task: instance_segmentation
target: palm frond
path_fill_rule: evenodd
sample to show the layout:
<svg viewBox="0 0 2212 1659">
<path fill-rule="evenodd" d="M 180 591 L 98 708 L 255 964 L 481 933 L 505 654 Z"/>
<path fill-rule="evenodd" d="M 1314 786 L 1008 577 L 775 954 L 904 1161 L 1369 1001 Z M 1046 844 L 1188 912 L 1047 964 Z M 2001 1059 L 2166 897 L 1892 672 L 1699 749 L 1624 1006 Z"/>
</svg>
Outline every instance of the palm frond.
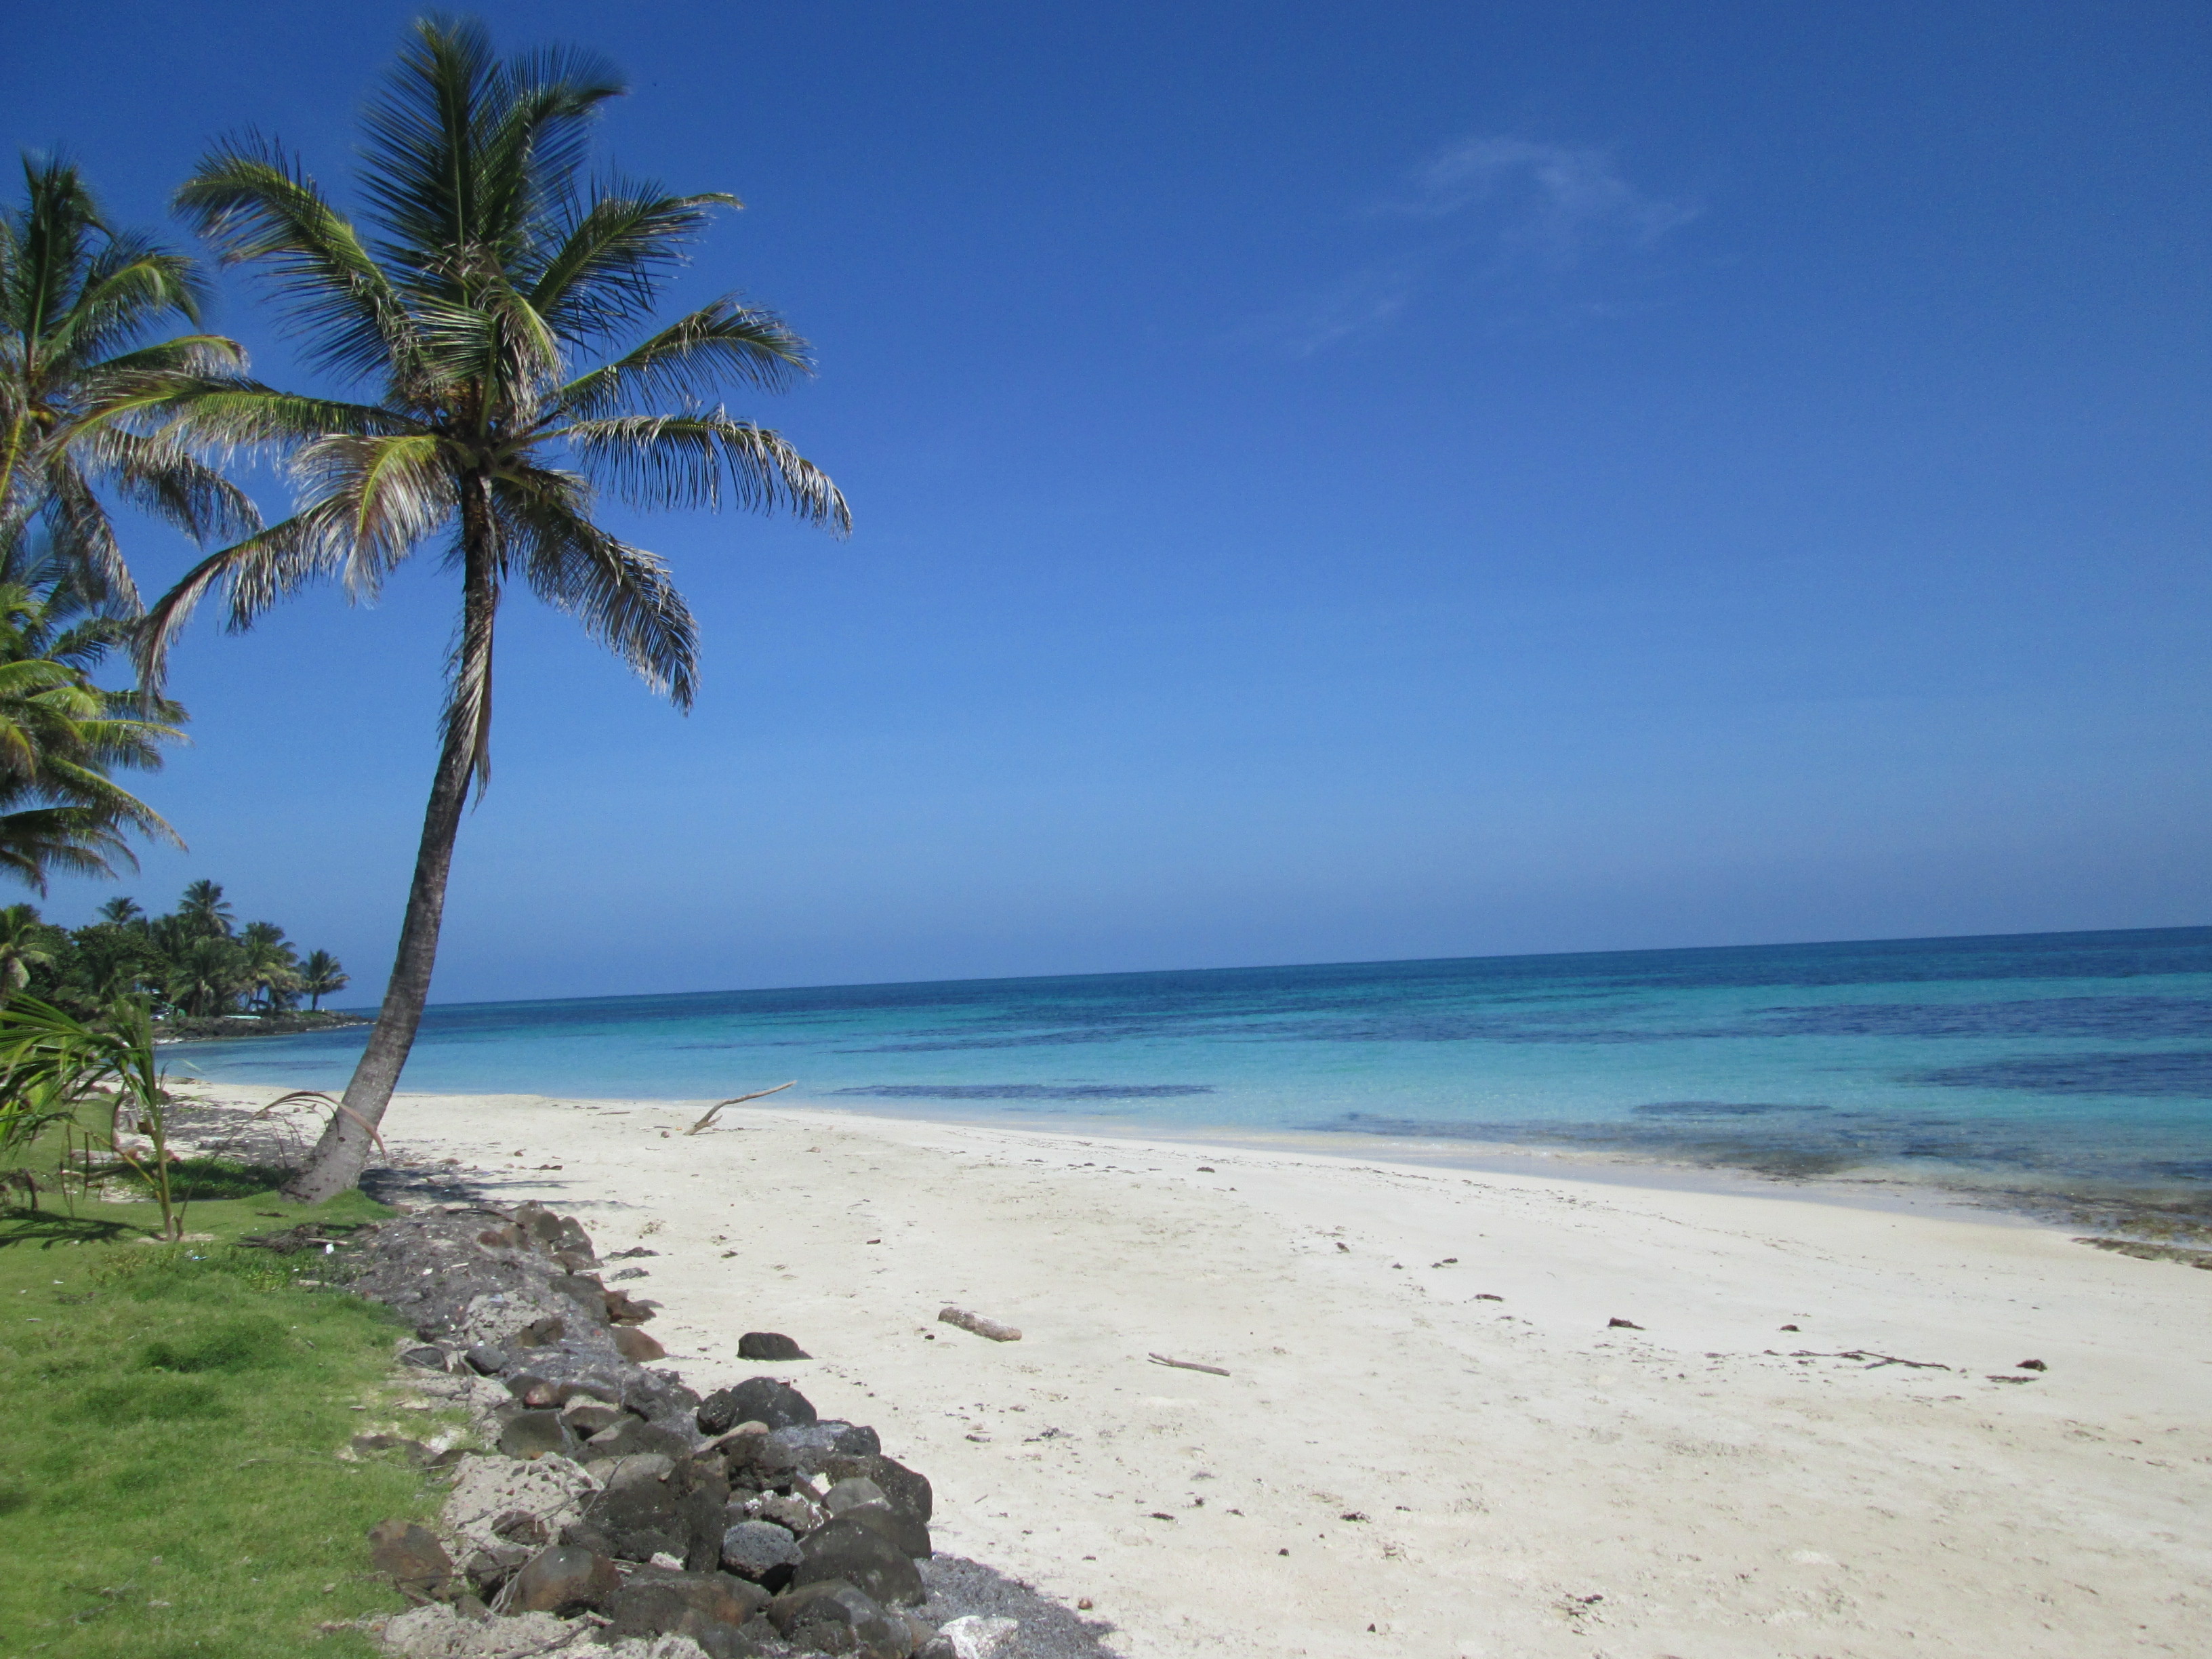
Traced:
<svg viewBox="0 0 2212 1659">
<path fill-rule="evenodd" d="M 624 416 L 577 422 L 560 429 L 586 473 L 631 504 L 647 508 L 684 507 L 720 507 L 726 501 L 753 511 L 787 509 L 804 522 L 845 534 L 852 527 L 849 509 L 837 486 L 775 432 L 731 416 L 719 408 L 677 415 Z"/>
<path fill-rule="evenodd" d="M 720 192 L 672 197 L 639 185 L 597 191 L 560 230 L 558 242 L 530 291 L 531 304 L 563 337 L 574 341 L 602 338 L 650 313 L 660 282 L 684 258 L 686 249 L 707 225 L 713 207 L 742 208 L 737 197 Z"/>
<path fill-rule="evenodd" d="M 585 418 L 605 416 L 651 403 L 688 402 L 702 398 L 732 380 L 773 392 L 812 368 L 808 345 L 774 313 L 744 306 L 733 295 L 726 295 L 674 321 L 617 359 L 571 381 L 550 403 L 563 414 Z"/>
</svg>

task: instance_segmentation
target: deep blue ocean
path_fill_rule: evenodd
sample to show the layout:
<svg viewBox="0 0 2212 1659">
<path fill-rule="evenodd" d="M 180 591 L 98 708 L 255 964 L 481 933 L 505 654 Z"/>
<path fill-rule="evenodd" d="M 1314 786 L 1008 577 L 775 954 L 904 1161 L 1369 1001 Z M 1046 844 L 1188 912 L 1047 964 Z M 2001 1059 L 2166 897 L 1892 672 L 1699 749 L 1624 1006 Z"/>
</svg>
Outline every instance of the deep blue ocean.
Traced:
<svg viewBox="0 0 2212 1659">
<path fill-rule="evenodd" d="M 1978 1184 L 2212 1199 L 2212 927 L 1070 976 L 433 1006 L 402 1085 L 420 1090 L 712 1099 L 798 1079 L 785 1099 L 923 1115 L 1193 1133 L 1281 1132 L 1482 1146 L 1601 1148 L 1790 1174 L 1905 1176 Z M 222 1080 L 340 1087 L 365 1037 L 355 1030 L 175 1048 L 171 1067 Z"/>
</svg>

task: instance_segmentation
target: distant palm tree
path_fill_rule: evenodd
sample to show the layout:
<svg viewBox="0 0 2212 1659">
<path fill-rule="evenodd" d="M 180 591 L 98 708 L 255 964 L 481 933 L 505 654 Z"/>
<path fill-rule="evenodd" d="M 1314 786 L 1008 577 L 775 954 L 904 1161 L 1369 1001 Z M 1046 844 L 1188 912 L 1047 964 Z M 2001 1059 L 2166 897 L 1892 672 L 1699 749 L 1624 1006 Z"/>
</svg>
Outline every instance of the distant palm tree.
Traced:
<svg viewBox="0 0 2212 1659">
<path fill-rule="evenodd" d="M 27 986 L 31 967 L 51 965 L 54 959 L 52 945 L 52 932 L 41 920 L 38 911 L 29 904 L 19 903 L 0 908 L 0 993 L 11 997 Z"/>
<path fill-rule="evenodd" d="M 300 966 L 300 988 L 311 997 L 311 1008 L 319 1012 L 319 997 L 341 990 L 350 981 L 340 961 L 328 951 L 319 949 L 310 953 Z"/>
<path fill-rule="evenodd" d="M 237 935 L 250 988 L 272 1007 L 284 1006 L 301 986 L 296 954 L 285 939 L 283 928 L 270 921 L 254 921 L 246 924 Z"/>
<path fill-rule="evenodd" d="M 194 932 L 205 938 L 228 937 L 231 933 L 234 913 L 231 905 L 225 901 L 223 886 L 210 879 L 199 879 L 187 884 L 176 913 Z"/>
<path fill-rule="evenodd" d="M 237 941 L 225 937 L 200 936 L 172 960 L 166 990 L 168 998 L 190 1015 L 203 1016 L 225 1012 L 234 997 L 252 982 L 244 961 L 244 951 Z"/>
<path fill-rule="evenodd" d="M 98 914 L 102 922 L 112 926 L 123 927 L 144 919 L 145 912 L 135 900 L 128 896 L 118 896 L 104 902 L 99 908 Z"/>
<path fill-rule="evenodd" d="M 231 339 L 196 331 L 149 342 L 146 337 L 178 322 L 197 326 L 203 287 L 190 258 L 107 225 L 74 165 L 25 156 L 23 204 L 0 213 L 0 542 L 19 542 L 38 529 L 93 596 L 135 616 L 140 601 L 100 491 L 106 487 L 125 501 L 201 538 L 242 534 L 259 524 L 251 501 L 201 459 L 189 403 L 244 362 L 241 349 Z"/>
<path fill-rule="evenodd" d="M 381 381 L 380 402 L 351 403 L 239 386 L 194 402 L 191 416 L 232 441 L 284 448 L 299 495 L 295 515 L 200 562 L 151 611 L 141 647 L 148 684 L 158 684 L 164 653 L 200 598 L 227 580 L 230 625 L 242 629 L 305 582 L 335 576 L 356 594 L 374 593 L 392 567 L 436 539 L 460 578 L 461 612 L 436 768 L 392 975 L 367 1048 L 313 1159 L 288 1190 L 313 1200 L 354 1184 L 412 1042 L 430 985 L 453 846 L 468 793 L 489 781 L 494 623 L 505 588 L 518 581 L 564 611 L 681 708 L 695 695 L 694 622 L 659 558 L 619 539 L 593 519 L 595 483 L 635 506 L 787 507 L 805 521 L 843 531 L 850 519 L 838 489 L 781 437 L 704 400 L 720 384 L 776 387 L 808 367 L 806 347 L 777 318 L 720 298 L 579 374 L 574 361 L 647 323 L 657 291 L 726 195 L 669 196 L 647 185 L 581 178 L 593 112 L 622 88 L 611 70 L 586 56 L 550 51 L 499 62 L 478 25 L 421 21 L 365 121 L 366 239 L 280 148 L 255 137 L 220 145 L 180 191 L 177 204 L 231 264 L 260 262 L 290 307 L 313 362 L 346 376 Z"/>
<path fill-rule="evenodd" d="M 91 606 L 65 565 L 50 551 L 34 559 L 20 537 L 0 544 L 0 867 L 43 893 L 50 870 L 112 877 L 117 864 L 137 864 L 125 837 L 131 831 L 182 845 L 166 822 L 109 775 L 117 769 L 159 769 L 161 745 L 179 740 L 182 709 L 148 693 L 106 691 L 93 684 L 89 672 L 119 636 L 120 623 Z"/>
</svg>

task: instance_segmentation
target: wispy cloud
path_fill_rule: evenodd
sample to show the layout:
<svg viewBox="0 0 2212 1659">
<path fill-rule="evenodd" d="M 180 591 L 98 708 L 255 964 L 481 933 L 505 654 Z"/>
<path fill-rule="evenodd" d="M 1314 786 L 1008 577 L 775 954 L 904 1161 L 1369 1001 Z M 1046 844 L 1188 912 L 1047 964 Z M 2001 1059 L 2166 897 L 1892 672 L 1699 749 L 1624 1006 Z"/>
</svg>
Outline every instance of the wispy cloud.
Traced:
<svg viewBox="0 0 2212 1659">
<path fill-rule="evenodd" d="M 1398 212 L 1437 222 L 1479 212 L 1486 217 L 1501 252 L 1535 257 L 1559 268 L 1573 264 L 1587 254 L 1606 246 L 1645 248 L 1699 216 L 1698 204 L 1647 195 L 1622 179 L 1607 151 L 1494 136 L 1466 139 L 1441 151 L 1417 173 L 1412 194 L 1391 204 Z"/>
<path fill-rule="evenodd" d="M 1259 330 L 1301 356 L 1398 321 L 1426 290 L 1451 282 L 1500 283 L 1519 276 L 1555 287 L 1571 272 L 1582 275 L 1581 289 L 1653 248 L 1701 214 L 1699 204 L 1643 191 L 1623 177 L 1608 151 L 1494 135 L 1470 137 L 1445 147 L 1414 170 L 1398 191 L 1375 204 L 1369 217 L 1417 226 L 1409 246 L 1354 270 L 1340 280 L 1273 314 Z M 1639 309 L 1583 292 L 1571 296 L 1553 291 L 1549 307 L 1562 317 L 1603 317 Z"/>
</svg>

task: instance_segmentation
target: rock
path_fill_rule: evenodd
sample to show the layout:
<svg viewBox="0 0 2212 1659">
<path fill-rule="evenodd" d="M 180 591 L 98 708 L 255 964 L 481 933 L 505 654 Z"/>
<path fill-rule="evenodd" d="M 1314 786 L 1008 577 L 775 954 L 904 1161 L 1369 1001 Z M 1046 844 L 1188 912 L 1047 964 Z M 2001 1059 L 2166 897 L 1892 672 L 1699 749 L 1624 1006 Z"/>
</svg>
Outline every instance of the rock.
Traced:
<svg viewBox="0 0 2212 1659">
<path fill-rule="evenodd" d="M 1627 1319 L 1616 1316 L 1608 1319 L 1608 1328 L 1621 1328 L 1633 1330 L 1643 1330 L 1643 1327 Z"/>
<path fill-rule="evenodd" d="M 692 1449 L 688 1439 L 678 1433 L 652 1425 L 617 1407 L 613 1423 L 590 1437 L 585 1455 L 594 1459 L 611 1457 L 618 1458 L 644 1454 L 658 1454 L 674 1457 L 688 1455 Z"/>
<path fill-rule="evenodd" d="M 617 1326 L 612 1332 L 613 1345 L 622 1357 L 634 1364 L 642 1364 L 666 1357 L 666 1350 L 649 1334 L 635 1326 Z"/>
<path fill-rule="evenodd" d="M 590 1321 L 596 1323 L 605 1322 L 605 1288 L 594 1276 L 569 1273 L 551 1275 L 545 1282 L 548 1289 L 574 1302 Z"/>
<path fill-rule="evenodd" d="M 881 1454 L 871 1456 L 834 1455 L 823 1461 L 821 1472 L 834 1480 L 863 1477 L 872 1480 L 883 1492 L 893 1508 L 908 1515 L 919 1523 L 927 1524 L 933 1515 L 933 1493 L 928 1479 Z"/>
<path fill-rule="evenodd" d="M 2040 1372 L 2047 1370 L 2048 1367 L 2045 1362 L 2037 1358 L 2032 1358 L 2015 1363 L 2014 1369 Z"/>
<path fill-rule="evenodd" d="M 619 1289 L 604 1289 L 601 1293 L 604 1312 L 610 1322 L 617 1325 L 643 1324 L 656 1316 L 659 1304 L 633 1298 Z"/>
<path fill-rule="evenodd" d="M 574 1546 L 559 1546 L 542 1551 L 514 1577 L 508 1596 L 508 1607 L 514 1611 L 562 1613 L 605 1610 L 622 1585 L 612 1559 L 594 1551 Z"/>
<path fill-rule="evenodd" d="M 579 1449 L 576 1438 L 555 1410 L 526 1410 L 513 1414 L 503 1426 L 496 1442 L 498 1449 L 507 1456 L 527 1461 L 551 1454 L 573 1457 Z"/>
<path fill-rule="evenodd" d="M 777 1569 L 794 1569 L 802 1559 L 798 1541 L 788 1529 L 766 1520 L 739 1520 L 724 1530 L 720 1560 L 726 1570 L 757 1583 L 775 1575 L 787 1582 L 789 1571 L 777 1575 Z"/>
<path fill-rule="evenodd" d="M 391 1578 L 404 1595 L 415 1601 L 447 1601 L 462 1590 L 453 1563 L 436 1535 L 418 1523 L 399 1517 L 379 1522 L 368 1530 L 373 1567 Z"/>
<path fill-rule="evenodd" d="M 753 1515 L 798 1534 L 807 1534 L 817 1529 L 829 1518 L 812 1499 L 802 1492 L 784 1493 L 773 1492 L 763 1493 L 749 1506 Z"/>
<path fill-rule="evenodd" d="M 796 1646 L 830 1652 L 854 1652 L 869 1659 L 908 1659 L 913 1637 L 904 1620 L 849 1583 L 827 1581 L 786 1591 L 769 1605 L 768 1616 L 785 1639 Z"/>
<path fill-rule="evenodd" d="M 578 1399 L 592 1399 L 615 1405 L 622 1404 L 624 1391 L 620 1381 L 589 1376 L 563 1382 L 557 1386 L 556 1404 L 565 1406 Z"/>
<path fill-rule="evenodd" d="M 997 1659 L 1010 1649 L 1019 1629 L 1018 1622 L 1010 1618 L 968 1615 L 948 1621 L 919 1651 L 915 1659 Z"/>
<path fill-rule="evenodd" d="M 505 1385 L 514 1398 L 524 1405 L 537 1408 L 549 1407 L 558 1402 L 557 1385 L 533 1372 L 525 1371 L 507 1378 Z"/>
<path fill-rule="evenodd" d="M 625 1461 L 581 1520 L 566 1530 L 565 1540 L 623 1559 L 647 1563 L 663 1552 L 677 1559 L 689 1572 L 711 1571 L 720 1564 L 721 1540 L 726 1527 L 727 1484 L 712 1463 L 687 1457 L 675 1460 L 665 1473 L 656 1476 L 644 1457 Z"/>
<path fill-rule="evenodd" d="M 448 1355 L 444 1348 L 428 1346 L 410 1348 L 404 1352 L 401 1356 L 402 1363 L 420 1369 L 442 1371 L 448 1368 Z"/>
<path fill-rule="evenodd" d="M 469 1347 L 465 1355 L 465 1362 L 477 1372 L 483 1375 L 495 1375 L 507 1369 L 511 1361 L 505 1350 L 490 1344 L 480 1343 Z"/>
<path fill-rule="evenodd" d="M 575 1434 L 588 1438 L 625 1421 L 634 1421 L 620 1406 L 586 1395 L 571 1400 L 559 1408 L 559 1417 Z"/>
<path fill-rule="evenodd" d="M 561 1317 L 547 1316 L 533 1320 L 514 1332 L 510 1340 L 513 1347 L 531 1348 L 551 1346 L 562 1340 L 566 1334 L 566 1323 Z"/>
<path fill-rule="evenodd" d="M 810 1359 L 812 1356 L 803 1350 L 794 1340 L 782 1334 L 765 1332 L 750 1332 L 741 1335 L 738 1349 L 738 1358 L 754 1361 L 775 1362 Z"/>
<path fill-rule="evenodd" d="M 870 1504 L 888 1505 L 888 1496 L 874 1480 L 864 1476 L 854 1476 L 835 1481 L 824 1496 L 822 1505 L 833 1517 L 859 1505 Z"/>
<path fill-rule="evenodd" d="M 913 1561 L 900 1547 L 852 1515 L 829 1522 L 805 1537 L 800 1544 L 802 1560 L 793 1572 L 793 1588 L 841 1579 L 880 1602 L 919 1605 L 926 1599 L 926 1589 Z"/>
<path fill-rule="evenodd" d="M 656 1571 L 640 1571 L 629 1578 L 606 1608 L 611 1621 L 604 1635 L 609 1639 L 672 1634 L 690 1637 L 714 1659 L 757 1653 L 757 1645 L 740 1634 L 743 1626 L 769 1605 L 769 1593 L 757 1585 L 721 1574 L 665 1575 Z"/>
<path fill-rule="evenodd" d="M 699 1404 L 696 1418 L 700 1431 L 720 1436 L 741 1423 L 757 1420 L 771 1430 L 813 1425 L 817 1419 L 817 1411 L 799 1390 L 778 1379 L 751 1376 L 733 1388 L 718 1390 Z"/>
<path fill-rule="evenodd" d="M 927 1528 L 886 1502 L 856 1504 L 846 1510 L 841 1518 L 851 1520 L 874 1531 L 905 1555 L 915 1559 L 927 1559 L 933 1553 Z"/>
</svg>

